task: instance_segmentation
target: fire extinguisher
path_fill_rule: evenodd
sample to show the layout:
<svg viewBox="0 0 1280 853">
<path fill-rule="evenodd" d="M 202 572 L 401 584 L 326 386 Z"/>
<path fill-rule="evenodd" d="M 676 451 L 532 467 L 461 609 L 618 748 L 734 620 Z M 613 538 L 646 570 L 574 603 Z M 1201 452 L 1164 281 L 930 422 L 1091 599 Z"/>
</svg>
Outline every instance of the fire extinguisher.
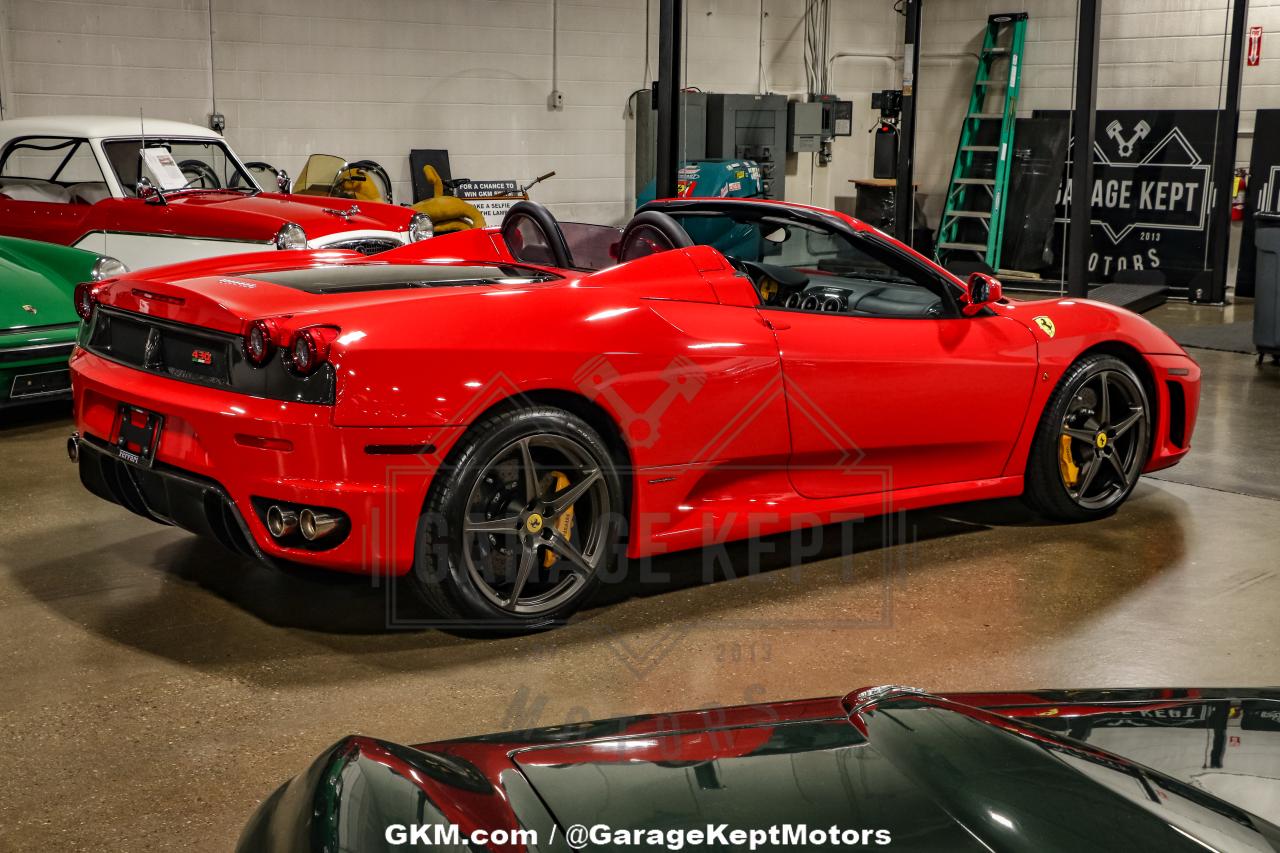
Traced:
<svg viewBox="0 0 1280 853">
<path fill-rule="evenodd" d="M 1244 217 L 1248 172 L 1246 168 L 1235 169 L 1235 175 L 1233 183 L 1233 191 L 1231 209 L 1231 221 L 1242 221 Z"/>
</svg>

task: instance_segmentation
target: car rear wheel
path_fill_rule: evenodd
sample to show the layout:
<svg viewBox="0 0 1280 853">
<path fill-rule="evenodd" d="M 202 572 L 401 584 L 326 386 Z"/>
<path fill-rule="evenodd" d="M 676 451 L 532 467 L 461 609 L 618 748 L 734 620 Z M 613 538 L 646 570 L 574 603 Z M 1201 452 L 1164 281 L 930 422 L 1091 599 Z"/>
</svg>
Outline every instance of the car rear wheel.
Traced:
<svg viewBox="0 0 1280 853">
<path fill-rule="evenodd" d="M 1110 514 L 1130 495 L 1150 454 L 1151 408 L 1148 395 L 1140 378 L 1128 364 L 1113 356 L 1098 354 L 1083 358 L 1068 368 L 1041 417 L 1028 462 L 1024 499 L 1038 512 L 1050 518 L 1067 521 L 1085 521 Z"/>
<path fill-rule="evenodd" d="M 474 622 L 476 626 L 530 631 L 550 626 L 570 615 L 590 599 L 615 555 L 623 501 L 621 481 L 606 443 L 590 425 L 572 414 L 555 408 L 538 407 L 506 411 L 474 427 L 453 451 L 432 485 L 420 523 L 412 582 L 432 609 L 444 619 Z"/>
</svg>

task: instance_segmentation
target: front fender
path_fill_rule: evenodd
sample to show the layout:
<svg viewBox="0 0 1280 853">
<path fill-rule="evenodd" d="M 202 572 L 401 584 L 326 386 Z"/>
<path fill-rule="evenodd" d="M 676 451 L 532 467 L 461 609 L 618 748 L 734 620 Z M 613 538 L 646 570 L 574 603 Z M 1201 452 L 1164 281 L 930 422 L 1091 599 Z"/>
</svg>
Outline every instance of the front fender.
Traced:
<svg viewBox="0 0 1280 853">
<path fill-rule="evenodd" d="M 1149 382 L 1155 418 L 1153 446 L 1145 471 L 1168 467 L 1187 454 L 1198 408 L 1200 369 L 1193 360 L 1167 333 L 1139 315 L 1119 307 L 1087 299 L 1064 299 L 1012 302 L 994 307 L 1000 312 L 1026 325 L 1036 337 L 1038 352 L 1038 375 L 1027 418 L 1004 473 L 1009 477 L 1023 474 L 1039 421 L 1066 369 L 1090 351 L 1110 351 L 1136 364 Z"/>
</svg>

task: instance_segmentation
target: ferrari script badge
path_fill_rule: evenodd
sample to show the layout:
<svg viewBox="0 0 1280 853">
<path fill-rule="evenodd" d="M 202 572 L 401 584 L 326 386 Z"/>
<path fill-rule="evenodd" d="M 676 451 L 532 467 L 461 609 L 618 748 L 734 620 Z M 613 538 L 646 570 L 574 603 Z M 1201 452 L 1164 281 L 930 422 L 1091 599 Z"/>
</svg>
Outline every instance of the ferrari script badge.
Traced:
<svg viewBox="0 0 1280 853">
<path fill-rule="evenodd" d="M 1033 318 L 1035 323 L 1051 338 L 1056 334 L 1056 328 L 1054 323 L 1049 317 L 1041 315 Z"/>
<path fill-rule="evenodd" d="M 23 310 L 33 315 L 37 314 L 37 309 L 32 305 L 28 304 L 24 304 L 22 307 Z"/>
<path fill-rule="evenodd" d="M 541 531 L 544 521 L 543 517 L 536 513 L 528 515 L 525 525 L 528 532 L 536 534 Z"/>
</svg>

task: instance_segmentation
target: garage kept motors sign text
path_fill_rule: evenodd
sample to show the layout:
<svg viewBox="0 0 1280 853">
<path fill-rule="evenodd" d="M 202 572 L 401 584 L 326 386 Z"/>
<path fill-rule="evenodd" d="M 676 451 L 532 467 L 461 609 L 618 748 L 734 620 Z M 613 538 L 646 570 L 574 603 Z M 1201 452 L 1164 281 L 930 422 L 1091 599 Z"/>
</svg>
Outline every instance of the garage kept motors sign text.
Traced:
<svg viewBox="0 0 1280 853">
<path fill-rule="evenodd" d="M 1094 167 L 1090 269 L 1092 282 L 1101 283 L 1117 280 L 1167 284 L 1177 296 L 1209 287 L 1210 274 L 1207 268 L 1212 186 L 1212 157 L 1217 110 L 1100 110 L 1097 114 L 1097 131 L 1093 147 Z M 1071 202 L 1070 168 L 1076 149 L 1073 141 L 1056 201 L 1058 207 L 1055 244 L 1062 245 Z M 1066 111 L 1036 111 L 1036 116 L 1069 118 Z"/>
</svg>

